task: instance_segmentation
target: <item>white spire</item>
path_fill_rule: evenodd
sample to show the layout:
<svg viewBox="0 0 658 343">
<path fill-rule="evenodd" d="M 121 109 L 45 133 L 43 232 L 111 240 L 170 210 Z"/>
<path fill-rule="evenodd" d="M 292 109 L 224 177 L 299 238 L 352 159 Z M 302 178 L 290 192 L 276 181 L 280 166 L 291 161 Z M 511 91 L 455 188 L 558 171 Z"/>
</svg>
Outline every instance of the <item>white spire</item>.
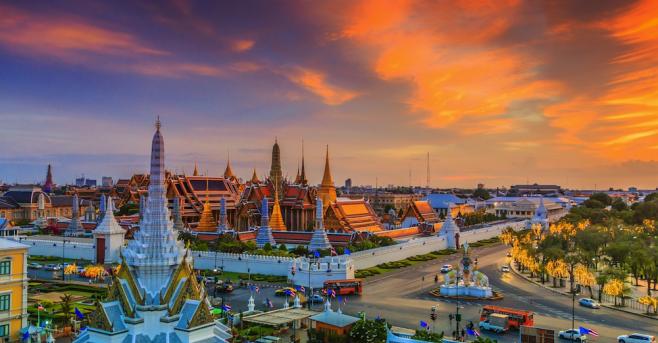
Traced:
<svg viewBox="0 0 658 343">
<path fill-rule="evenodd" d="M 158 293 L 167 285 L 172 271 L 181 261 L 184 251 L 182 242 L 178 241 L 173 229 L 173 223 L 170 218 L 165 191 L 164 144 L 163 136 L 160 131 L 161 125 L 158 117 L 156 124 L 156 131 L 153 136 L 150 163 L 150 181 L 148 189 L 148 195 L 143 206 L 143 215 L 140 221 L 139 230 L 135 234 L 133 240 L 129 241 L 128 246 L 125 250 L 125 256 L 129 265 L 135 268 L 138 276 L 138 281 L 148 294 L 151 303 L 158 303 Z"/>
<path fill-rule="evenodd" d="M 102 220 L 93 231 L 93 233 L 103 233 L 107 234 L 116 233 L 120 233 L 125 234 L 125 230 L 119 225 L 113 213 L 113 203 L 111 197 L 107 197 L 107 200 Z"/>
</svg>

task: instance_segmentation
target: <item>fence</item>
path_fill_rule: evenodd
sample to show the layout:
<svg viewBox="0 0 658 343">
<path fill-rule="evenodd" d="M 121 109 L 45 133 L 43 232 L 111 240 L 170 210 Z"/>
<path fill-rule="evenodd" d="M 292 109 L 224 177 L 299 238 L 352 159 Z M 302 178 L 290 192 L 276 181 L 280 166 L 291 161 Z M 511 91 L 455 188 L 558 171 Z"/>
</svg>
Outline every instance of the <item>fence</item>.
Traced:
<svg viewBox="0 0 658 343">
<path fill-rule="evenodd" d="M 646 313 L 648 310 L 648 305 L 641 304 L 638 300 L 634 298 L 625 297 L 623 301 L 624 307 L 632 310 L 639 311 Z M 606 303 L 611 305 L 615 305 L 615 297 L 607 294 L 602 294 L 601 301 L 602 303 Z M 617 305 L 622 305 L 622 299 L 618 296 L 616 301 Z"/>
</svg>

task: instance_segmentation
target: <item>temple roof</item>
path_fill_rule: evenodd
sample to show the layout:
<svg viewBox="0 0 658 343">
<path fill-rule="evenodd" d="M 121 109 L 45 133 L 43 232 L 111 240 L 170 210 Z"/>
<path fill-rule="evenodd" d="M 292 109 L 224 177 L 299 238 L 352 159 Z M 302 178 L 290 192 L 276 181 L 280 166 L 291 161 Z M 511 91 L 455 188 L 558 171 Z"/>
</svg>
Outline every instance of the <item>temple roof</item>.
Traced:
<svg viewBox="0 0 658 343">
<path fill-rule="evenodd" d="M 334 186 L 334 183 L 331 174 L 330 170 L 329 157 L 328 146 L 327 144 L 326 153 L 325 163 L 323 177 L 321 184 L 323 186 Z"/>
<path fill-rule="evenodd" d="M 341 230 L 351 232 L 374 232 L 383 230 L 380 220 L 368 202 L 363 199 L 353 199 L 339 198 L 328 206 L 325 222 L 328 224 L 330 219 L 334 219 L 338 221 Z M 327 225 L 327 229 L 336 229 Z"/>
</svg>

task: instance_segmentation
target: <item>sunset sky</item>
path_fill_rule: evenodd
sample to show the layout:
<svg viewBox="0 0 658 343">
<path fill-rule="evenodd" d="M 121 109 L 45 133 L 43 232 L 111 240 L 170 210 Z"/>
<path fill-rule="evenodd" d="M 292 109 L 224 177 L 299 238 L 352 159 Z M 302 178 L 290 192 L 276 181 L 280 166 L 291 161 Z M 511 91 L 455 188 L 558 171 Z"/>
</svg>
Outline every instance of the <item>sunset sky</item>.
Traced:
<svg viewBox="0 0 658 343">
<path fill-rule="evenodd" d="M 431 185 L 437 187 L 473 187 L 480 182 L 490 187 L 529 182 L 560 184 L 569 188 L 658 187 L 658 1 L 363 1 L 47 1 L 2 1 L 0 9 L 0 180 L 11 183 L 43 181 L 47 164 L 52 162 L 56 183 L 69 183 L 81 173 L 96 179 L 105 174 L 116 178 L 146 171 L 155 116 L 162 119 L 168 170 L 191 173 L 197 160 L 202 171 L 216 175 L 223 171 L 229 152 L 234 172 L 247 179 L 255 166 L 261 176 L 269 170 L 271 146 L 276 136 L 281 144 L 284 172 L 294 178 L 304 140 L 308 173 L 311 183 L 320 183 L 325 145 L 329 145 L 334 179 L 339 186 L 349 176 L 355 184 L 425 184 L 425 154 L 431 155 Z"/>
</svg>

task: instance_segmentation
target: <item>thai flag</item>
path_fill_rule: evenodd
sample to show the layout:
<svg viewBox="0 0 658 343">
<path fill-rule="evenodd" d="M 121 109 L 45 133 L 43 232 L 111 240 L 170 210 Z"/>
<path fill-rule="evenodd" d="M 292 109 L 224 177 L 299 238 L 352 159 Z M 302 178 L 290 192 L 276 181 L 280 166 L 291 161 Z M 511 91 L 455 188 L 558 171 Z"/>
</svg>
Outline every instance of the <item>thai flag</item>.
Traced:
<svg viewBox="0 0 658 343">
<path fill-rule="evenodd" d="M 585 335 L 588 334 L 595 337 L 597 337 L 600 335 L 594 330 L 590 329 L 580 326 L 579 328 L 579 332 L 581 335 Z"/>
<path fill-rule="evenodd" d="M 44 307 L 40 304 L 38 304 L 38 307 L 37 307 L 39 311 L 43 311 L 44 309 Z"/>
<path fill-rule="evenodd" d="M 222 306 L 222 310 L 226 312 L 230 312 L 232 308 L 230 305 L 227 304 Z"/>
<path fill-rule="evenodd" d="M 336 296 L 336 294 L 335 290 L 331 289 L 328 292 L 329 295 L 333 298 L 337 297 Z"/>
<path fill-rule="evenodd" d="M 267 299 L 266 300 L 267 306 L 270 308 L 274 308 L 274 306 L 271 300 L 269 298 Z"/>
<path fill-rule="evenodd" d="M 258 286 L 254 286 L 256 287 L 254 289 L 256 293 L 259 293 L 259 289 L 260 290 Z"/>
<path fill-rule="evenodd" d="M 467 334 L 473 336 L 478 337 L 480 336 L 479 332 L 478 332 L 475 330 L 471 329 L 467 329 Z"/>
<path fill-rule="evenodd" d="M 300 285 L 298 288 L 298 291 L 303 293 L 305 292 L 305 288 L 304 287 Z"/>
<path fill-rule="evenodd" d="M 331 247 L 330 252 L 331 256 L 336 256 L 338 255 L 334 247 Z"/>
<path fill-rule="evenodd" d="M 323 295 L 327 295 L 328 293 L 327 289 L 322 289 L 322 293 Z"/>
</svg>

